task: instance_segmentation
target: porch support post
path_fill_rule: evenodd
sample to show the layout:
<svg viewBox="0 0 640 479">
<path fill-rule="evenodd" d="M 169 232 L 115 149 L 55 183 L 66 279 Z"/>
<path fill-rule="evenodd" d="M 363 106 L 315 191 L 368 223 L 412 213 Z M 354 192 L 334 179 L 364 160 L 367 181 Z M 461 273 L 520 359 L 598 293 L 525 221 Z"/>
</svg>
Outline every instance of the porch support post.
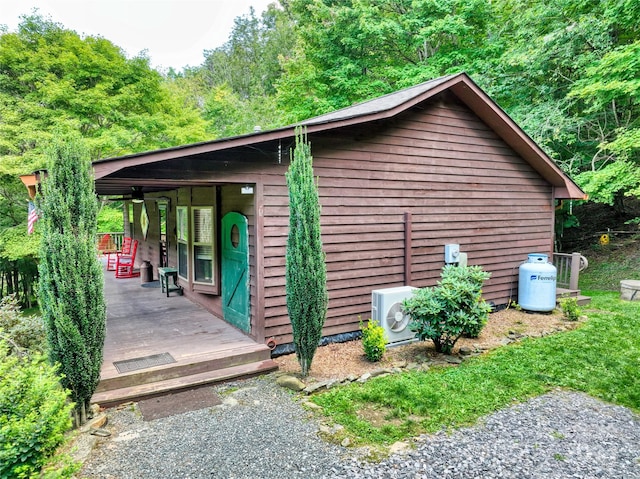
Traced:
<svg viewBox="0 0 640 479">
<path fill-rule="evenodd" d="M 253 336 L 258 343 L 264 343 L 266 338 L 265 312 L 264 275 L 264 244 L 263 240 L 264 236 L 264 179 L 261 175 L 255 183 L 254 207 L 255 215 L 255 258 L 253 259 L 255 264 L 255 277 L 256 285 L 255 292 L 256 296 L 255 301 L 255 306 L 250 308 L 251 323 Z"/>
<path fill-rule="evenodd" d="M 570 277 L 570 281 L 569 290 L 577 290 L 578 288 L 579 273 L 580 265 L 580 253 L 575 252 L 571 254 Z"/>
<path fill-rule="evenodd" d="M 405 212 L 404 217 L 404 279 L 405 285 L 411 285 L 412 279 L 412 214 L 409 212 Z"/>
</svg>

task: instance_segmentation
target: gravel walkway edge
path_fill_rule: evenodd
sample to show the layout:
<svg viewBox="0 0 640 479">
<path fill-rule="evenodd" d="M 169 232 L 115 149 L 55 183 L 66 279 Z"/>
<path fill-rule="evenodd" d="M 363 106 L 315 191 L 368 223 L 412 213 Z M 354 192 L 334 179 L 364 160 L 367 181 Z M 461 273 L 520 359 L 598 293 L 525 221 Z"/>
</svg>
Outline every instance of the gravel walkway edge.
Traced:
<svg viewBox="0 0 640 479">
<path fill-rule="evenodd" d="M 276 385 L 271 375 L 214 386 L 223 401 L 223 405 L 147 422 L 143 421 L 135 407 L 109 411 L 109 438 L 98 438 L 78 477 L 110 479 L 147 478 L 223 478 L 227 479 L 314 478 L 611 478 L 640 479 L 640 417 L 625 407 L 607 404 L 581 393 L 556 391 L 483 417 L 475 426 L 415 438 L 415 449 L 392 455 L 377 464 L 362 461 L 362 451 L 325 442 L 319 437 L 320 419 L 305 409 L 294 395 Z"/>
</svg>

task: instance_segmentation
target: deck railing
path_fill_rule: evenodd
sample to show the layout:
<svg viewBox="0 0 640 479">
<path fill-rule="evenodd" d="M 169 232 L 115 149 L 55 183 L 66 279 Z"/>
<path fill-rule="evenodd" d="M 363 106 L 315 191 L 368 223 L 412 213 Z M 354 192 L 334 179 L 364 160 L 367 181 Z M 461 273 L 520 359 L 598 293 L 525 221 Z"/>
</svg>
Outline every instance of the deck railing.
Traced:
<svg viewBox="0 0 640 479">
<path fill-rule="evenodd" d="M 578 290 L 579 273 L 588 267 L 588 262 L 586 258 L 579 253 L 553 253 L 553 263 L 557 270 L 557 279 L 556 283 L 558 287 L 565 288 L 572 290 Z"/>
<path fill-rule="evenodd" d="M 96 236 L 98 245 L 103 237 L 108 234 L 112 241 L 115 246 L 116 250 L 121 251 L 124 236 L 124 232 L 110 232 L 106 233 L 98 233 Z"/>
</svg>

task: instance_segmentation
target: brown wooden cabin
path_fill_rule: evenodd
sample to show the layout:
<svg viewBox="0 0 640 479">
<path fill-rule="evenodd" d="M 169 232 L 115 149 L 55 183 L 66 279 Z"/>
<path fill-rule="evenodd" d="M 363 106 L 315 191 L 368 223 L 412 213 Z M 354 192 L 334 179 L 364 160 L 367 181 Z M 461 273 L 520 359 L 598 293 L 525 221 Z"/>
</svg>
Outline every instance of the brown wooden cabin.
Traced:
<svg viewBox="0 0 640 479">
<path fill-rule="evenodd" d="M 306 126 L 311 145 L 322 208 L 322 238 L 326 253 L 329 305 L 324 331 L 325 337 L 358 331 L 360 320 L 371 316 L 371 290 L 404 285 L 423 287 L 435 284 L 443 265 L 444 244 L 457 243 L 468 256 L 469 265 L 481 265 L 493 275 L 484 288 L 484 298 L 500 306 L 516 295 L 518 266 L 531 252 L 553 254 L 555 200 L 584 197 L 583 191 L 464 73 L 428 82 L 299 123 Z M 288 226 L 288 193 L 285 177 L 294 140 L 294 125 L 280 129 L 98 161 L 94 162 L 96 190 L 99 195 L 144 195 L 144 203 L 130 203 L 132 221 L 125 231 L 141 241 L 137 261 L 150 260 L 157 278 L 157 266 L 164 262 L 181 269 L 180 282 L 187 297 L 243 330 L 258 343 L 273 340 L 280 346 L 293 341 L 285 298 L 285 256 Z M 245 285 L 223 276 L 223 219 L 228 212 L 238 212 L 248 220 L 248 287 L 246 324 L 223 304 L 224 290 Z M 142 204 L 146 210 L 149 227 L 145 238 L 141 231 Z M 201 264 L 202 238 L 206 252 L 214 252 Z M 226 226 L 225 237 L 238 232 Z M 182 227 L 176 224 L 177 215 L 182 216 Z M 161 234 L 160 217 L 166 223 Z"/>
</svg>

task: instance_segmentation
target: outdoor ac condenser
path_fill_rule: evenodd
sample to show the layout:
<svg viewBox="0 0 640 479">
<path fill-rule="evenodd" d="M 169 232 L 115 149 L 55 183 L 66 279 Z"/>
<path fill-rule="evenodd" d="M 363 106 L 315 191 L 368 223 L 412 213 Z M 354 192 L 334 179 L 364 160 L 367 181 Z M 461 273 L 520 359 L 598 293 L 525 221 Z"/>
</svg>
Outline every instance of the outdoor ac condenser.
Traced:
<svg viewBox="0 0 640 479">
<path fill-rule="evenodd" d="M 378 321 L 385 331 L 387 339 L 387 344 L 396 345 L 407 343 L 415 340 L 415 333 L 408 328 L 409 318 L 402 308 L 402 301 L 412 296 L 413 292 L 416 288 L 409 286 L 372 290 L 372 319 Z"/>
</svg>

